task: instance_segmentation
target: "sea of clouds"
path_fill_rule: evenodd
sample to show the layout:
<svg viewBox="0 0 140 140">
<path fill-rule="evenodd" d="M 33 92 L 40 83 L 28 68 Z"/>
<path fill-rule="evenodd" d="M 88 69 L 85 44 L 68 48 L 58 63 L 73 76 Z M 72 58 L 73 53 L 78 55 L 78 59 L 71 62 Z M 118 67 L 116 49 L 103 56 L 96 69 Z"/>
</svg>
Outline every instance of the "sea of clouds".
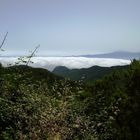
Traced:
<svg viewBox="0 0 140 140">
<path fill-rule="evenodd" d="M 94 58 L 78 57 L 33 57 L 31 60 L 35 63 L 31 64 L 30 65 L 30 66 L 37 67 L 45 68 L 51 71 L 57 66 L 65 66 L 70 69 L 74 69 L 74 68 L 78 69 L 83 68 L 88 68 L 95 65 L 106 67 L 115 66 L 120 65 L 120 66 L 129 64 L 132 62 L 129 60 L 120 59 L 104 58 Z M 16 61 L 17 63 L 18 57 L 0 57 L 0 63 L 4 64 L 2 65 L 4 66 L 8 66 L 10 64 L 14 65 Z"/>
</svg>

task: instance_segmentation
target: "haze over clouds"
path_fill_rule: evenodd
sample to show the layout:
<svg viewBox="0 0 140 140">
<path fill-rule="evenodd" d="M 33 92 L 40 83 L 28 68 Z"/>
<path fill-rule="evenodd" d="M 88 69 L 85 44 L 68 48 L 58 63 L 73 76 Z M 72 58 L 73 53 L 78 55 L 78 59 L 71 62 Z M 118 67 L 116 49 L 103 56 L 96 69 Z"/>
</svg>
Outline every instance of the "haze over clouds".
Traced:
<svg viewBox="0 0 140 140">
<path fill-rule="evenodd" d="M 131 61 L 129 60 L 117 59 L 101 58 L 93 58 L 77 57 L 33 57 L 32 60 L 34 63 L 30 66 L 37 67 L 45 68 L 51 71 L 57 66 L 65 66 L 71 69 L 77 68 L 78 69 L 83 68 L 87 68 L 96 65 L 106 67 L 114 66 L 119 65 L 125 65 L 130 64 Z M 13 64 L 17 61 L 17 57 L 0 57 L 0 62 L 2 62 L 2 64 L 6 66 L 8 64 Z"/>
</svg>

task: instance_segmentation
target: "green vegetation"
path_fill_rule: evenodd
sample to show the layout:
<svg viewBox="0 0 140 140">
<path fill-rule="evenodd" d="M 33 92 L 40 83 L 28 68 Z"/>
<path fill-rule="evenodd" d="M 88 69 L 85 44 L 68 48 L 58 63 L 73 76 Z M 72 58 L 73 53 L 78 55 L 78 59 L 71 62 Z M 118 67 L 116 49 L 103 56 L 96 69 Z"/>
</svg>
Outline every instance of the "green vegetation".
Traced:
<svg viewBox="0 0 140 140">
<path fill-rule="evenodd" d="M 53 72 L 54 74 L 64 77 L 68 78 L 72 80 L 81 80 L 81 79 L 87 82 L 91 82 L 96 80 L 99 79 L 103 78 L 105 75 L 109 74 L 114 71 L 123 69 L 127 69 L 128 68 L 127 64 L 126 66 L 119 66 L 107 67 L 93 66 L 89 68 L 75 69 L 71 69 L 71 70 L 63 66 L 59 66 L 54 69 Z"/>
<path fill-rule="evenodd" d="M 5 68 L 0 65 L 0 139 L 3 140 L 138 140 L 140 136 L 140 87 L 140 61 L 133 60 L 130 66 L 124 69 L 117 70 L 101 79 L 96 81 L 92 84 L 87 84 L 80 81 L 71 81 L 55 75 L 44 69 L 36 68 L 32 68 L 28 66 L 16 66 Z"/>
</svg>

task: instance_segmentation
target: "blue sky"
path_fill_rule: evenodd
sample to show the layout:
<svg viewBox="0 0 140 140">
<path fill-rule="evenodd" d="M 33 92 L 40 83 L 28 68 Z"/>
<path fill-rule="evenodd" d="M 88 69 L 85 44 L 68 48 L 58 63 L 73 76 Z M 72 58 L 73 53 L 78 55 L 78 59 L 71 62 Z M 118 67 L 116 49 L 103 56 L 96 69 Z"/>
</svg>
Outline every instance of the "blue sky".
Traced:
<svg viewBox="0 0 140 140">
<path fill-rule="evenodd" d="M 63 55 L 91 54 L 102 53 L 106 52 L 119 51 L 127 51 L 140 52 L 140 0 L 0 0 L 0 41 L 8 30 L 9 33 L 6 41 L 4 47 L 6 51 L 4 53 L 9 55 L 22 54 L 26 54 L 36 46 L 40 44 L 38 55 L 54 56 L 58 55 L 62 56 Z"/>
</svg>

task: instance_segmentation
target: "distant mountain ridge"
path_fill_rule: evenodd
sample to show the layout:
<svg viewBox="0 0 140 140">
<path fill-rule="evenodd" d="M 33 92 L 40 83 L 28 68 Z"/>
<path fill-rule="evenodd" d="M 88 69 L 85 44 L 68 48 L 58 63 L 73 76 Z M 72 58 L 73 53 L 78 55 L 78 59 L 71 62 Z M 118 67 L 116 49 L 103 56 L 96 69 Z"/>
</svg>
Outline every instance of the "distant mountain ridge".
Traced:
<svg viewBox="0 0 140 140">
<path fill-rule="evenodd" d="M 89 68 L 75 69 L 68 69 L 68 68 L 64 66 L 60 66 L 56 67 L 53 71 L 53 73 L 59 76 L 65 77 L 66 78 L 70 78 L 72 80 L 81 80 L 81 79 L 85 81 L 91 81 L 103 78 L 104 76 L 113 72 L 114 71 L 123 69 L 127 69 L 128 67 L 128 65 L 124 65 L 126 66 L 119 66 L 107 67 L 93 66 Z"/>
<path fill-rule="evenodd" d="M 66 55 L 59 56 L 55 56 L 41 55 L 36 55 L 36 57 L 80 57 L 95 58 L 109 58 L 124 59 L 130 60 L 135 59 L 140 59 L 140 52 L 136 52 L 122 51 L 117 51 L 113 52 L 107 53 L 91 54 L 80 55 L 76 55 L 64 56 Z M 21 57 L 26 55 L 1 55 L 0 57 Z"/>
<path fill-rule="evenodd" d="M 88 55 L 84 55 L 74 56 L 77 57 L 81 57 L 96 58 L 109 58 L 124 59 L 130 60 L 135 59 L 139 59 L 140 57 L 140 52 L 130 52 L 122 51 L 118 51 L 116 52 L 109 53 L 99 54 L 92 54 L 94 55 L 90 54 Z"/>
</svg>

